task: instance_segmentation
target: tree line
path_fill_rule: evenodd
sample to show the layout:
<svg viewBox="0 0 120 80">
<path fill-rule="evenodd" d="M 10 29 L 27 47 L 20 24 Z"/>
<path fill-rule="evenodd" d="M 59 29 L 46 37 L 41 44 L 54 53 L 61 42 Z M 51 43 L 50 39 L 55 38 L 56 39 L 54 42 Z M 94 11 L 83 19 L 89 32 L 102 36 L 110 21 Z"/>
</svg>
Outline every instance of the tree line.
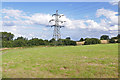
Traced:
<svg viewBox="0 0 120 80">
<path fill-rule="evenodd" d="M 120 43 L 120 35 L 119 33 L 116 37 L 111 37 L 110 39 L 108 35 L 102 35 L 100 38 L 100 40 L 96 38 L 86 38 L 84 39 L 82 38 L 78 41 L 82 42 L 80 41 L 85 41 L 84 45 L 96 44 L 100 44 L 101 42 L 101 40 L 106 40 L 110 43 Z"/>
<path fill-rule="evenodd" d="M 57 42 L 54 38 L 50 40 L 46 40 L 35 38 L 33 38 L 29 40 L 28 39 L 21 36 L 22 37 L 17 37 L 16 39 L 12 39 L 14 38 L 14 34 L 13 34 L 6 32 L 0 32 L 1 35 L 2 33 L 1 38 L 1 43 L 2 43 L 1 47 L 22 47 L 37 46 L 41 46 L 39 45 L 48 46 L 54 46 L 54 45 L 58 46 L 62 46 L 66 45 L 64 46 L 73 45 L 75 46 L 76 45 L 76 41 L 74 41 L 69 38 L 63 39 L 59 39 Z"/>
<path fill-rule="evenodd" d="M 50 40 L 46 40 L 35 38 L 33 38 L 29 40 L 28 39 L 21 36 L 22 37 L 16 37 L 18 38 L 14 39 L 14 34 L 6 32 L 0 32 L 1 36 L 0 41 L 2 43 L 1 47 L 22 47 L 37 46 L 42 46 L 40 45 L 47 46 L 56 46 L 54 45 L 59 46 L 64 46 L 75 45 L 73 46 L 78 45 L 75 43 L 77 42 L 70 39 L 72 38 L 68 37 L 65 39 L 60 39 L 57 41 L 53 38 Z M 120 35 L 115 36 L 117 37 L 108 38 L 110 37 L 106 35 L 102 35 L 100 38 L 100 40 L 99 39 L 95 38 L 87 38 L 83 39 L 82 37 L 79 41 L 85 41 L 84 45 L 96 44 L 100 44 L 101 42 L 99 41 L 101 40 L 109 40 L 110 43 L 120 43 Z M 117 39 L 117 41 L 114 40 Z"/>
</svg>

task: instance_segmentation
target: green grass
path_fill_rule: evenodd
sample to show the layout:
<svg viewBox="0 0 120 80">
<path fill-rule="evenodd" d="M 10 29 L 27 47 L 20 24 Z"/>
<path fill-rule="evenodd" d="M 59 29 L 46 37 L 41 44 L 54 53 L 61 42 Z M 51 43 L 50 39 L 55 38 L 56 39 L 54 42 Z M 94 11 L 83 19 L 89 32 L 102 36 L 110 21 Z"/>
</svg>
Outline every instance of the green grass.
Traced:
<svg viewBox="0 0 120 80">
<path fill-rule="evenodd" d="M 35 47 L 31 48 L 13 49 L 3 51 L 4 55 L 3 53 L 3 78 L 44 78 L 118 78 L 118 44 L 101 44 L 97 45 L 91 45 L 77 46 L 73 46 L 55 47 Z"/>
</svg>

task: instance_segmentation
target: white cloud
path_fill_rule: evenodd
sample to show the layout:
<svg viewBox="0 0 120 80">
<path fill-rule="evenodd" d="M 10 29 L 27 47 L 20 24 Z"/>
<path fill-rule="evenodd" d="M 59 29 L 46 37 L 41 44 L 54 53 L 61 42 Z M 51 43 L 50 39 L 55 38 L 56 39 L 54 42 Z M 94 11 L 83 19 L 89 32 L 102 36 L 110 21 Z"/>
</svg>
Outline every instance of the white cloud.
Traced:
<svg viewBox="0 0 120 80">
<path fill-rule="evenodd" d="M 103 8 L 102 9 L 98 9 L 96 14 L 98 18 L 99 17 L 104 16 L 105 18 L 101 20 L 101 21 L 100 25 L 108 30 L 110 30 L 110 32 L 114 31 L 115 29 L 117 32 L 118 28 L 118 16 L 115 14 L 118 14 L 118 12 L 110 11 L 112 10 L 107 10 Z"/>
<path fill-rule="evenodd" d="M 32 23 L 33 21 L 33 24 L 44 25 L 48 25 L 49 24 L 49 20 L 52 19 L 51 15 L 47 14 L 46 14 L 37 13 L 33 15 L 28 18 Z"/>
<path fill-rule="evenodd" d="M 113 0 L 109 2 L 111 3 L 110 4 L 114 5 L 118 5 L 118 3 L 120 0 Z"/>
<path fill-rule="evenodd" d="M 74 29 L 78 28 L 85 29 L 100 29 L 100 25 L 96 22 L 93 20 L 72 20 L 68 18 L 64 17 L 62 17 L 64 18 L 60 20 L 66 21 L 64 25 L 66 27 L 69 29 Z"/>
<path fill-rule="evenodd" d="M 60 19 L 61 20 L 66 21 L 63 25 L 69 29 L 83 28 L 83 29 L 87 28 L 85 29 L 96 29 L 103 30 L 107 30 L 108 27 L 110 27 L 110 25 L 117 25 L 118 23 L 118 16 L 115 15 L 119 13 L 117 12 L 116 12 L 104 9 L 103 7 L 102 9 L 98 9 L 96 14 L 98 18 L 99 17 L 104 16 L 106 17 L 106 21 L 104 20 L 101 21 L 101 23 L 98 23 L 93 20 L 72 20 L 68 18 L 65 16 Z M 4 25 L 7 26 L 22 25 L 20 24 L 25 25 L 48 25 L 50 24 L 49 21 L 50 20 L 53 18 L 50 14 L 45 14 L 37 13 L 30 16 L 26 16 L 25 13 L 23 11 L 17 10 L 12 10 L 3 9 L 3 13 L 5 13 L 7 17 L 8 16 L 16 17 L 18 18 L 22 16 L 22 18 L 26 19 L 24 20 L 20 19 L 12 21 L 3 21 Z M 15 12 L 16 15 L 9 15 L 12 14 L 13 14 Z M 106 25 L 110 24 L 109 25 L 109 26 Z M 52 22 L 51 25 L 53 24 Z M 22 14 L 23 12 L 24 14 Z M 11 10 L 11 13 L 10 12 Z"/>
<path fill-rule="evenodd" d="M 3 21 L 3 26 L 14 26 L 16 24 L 14 22 L 10 21 L 4 21 L 3 19 L 2 23 Z"/>
<path fill-rule="evenodd" d="M 96 22 L 93 20 L 86 20 L 86 22 L 89 28 L 92 29 L 101 29 L 100 25 Z"/>
<path fill-rule="evenodd" d="M 49 20 L 53 19 L 55 17 L 53 17 L 49 14 L 36 13 L 29 16 L 30 15 L 28 15 L 24 12 L 20 10 L 16 10 L 12 9 L 8 10 L 9 9 L 3 9 L 4 18 L 8 20 L 4 20 L 3 23 L 4 30 L 13 32 L 17 37 L 21 35 L 22 36 L 29 37 L 27 36 L 31 37 L 35 37 L 37 35 L 34 33 L 30 33 L 30 31 L 28 35 L 28 33 L 25 33 L 23 31 L 26 30 L 34 29 L 32 26 L 31 28 L 27 25 L 42 25 L 47 26 L 45 25 L 50 25 L 54 24 L 54 22 L 50 23 L 49 24 Z M 118 23 L 118 16 L 115 15 L 119 13 L 117 12 L 116 12 L 102 8 L 103 9 L 98 9 L 96 13 L 97 17 L 100 18 L 102 17 L 100 16 L 104 16 L 105 17 L 104 19 L 102 18 L 100 23 L 99 21 L 99 23 L 95 21 L 90 19 L 86 20 L 76 20 L 70 19 L 65 16 L 59 19 L 67 22 L 63 23 L 65 24 L 61 24 L 59 25 L 64 25 L 67 29 L 71 30 L 82 29 L 80 30 L 85 30 L 86 33 L 88 30 L 103 31 L 113 31 L 118 29 L 117 25 Z M 40 30 L 48 31 L 48 29 L 47 28 L 43 28 Z M 40 35 L 44 38 L 46 38 L 47 33 L 43 35 Z M 23 32 L 24 33 L 20 33 L 22 32 Z"/>
<path fill-rule="evenodd" d="M 98 9 L 96 14 L 98 18 L 99 17 L 104 16 L 108 19 L 109 23 L 113 25 L 114 24 L 118 24 L 118 16 L 115 16 L 119 13 L 118 12 L 110 11 L 112 10 L 107 10 L 103 8 L 102 9 Z"/>
<path fill-rule="evenodd" d="M 19 19 L 25 16 L 26 15 L 23 11 L 19 10 L 9 9 L 2 9 L 2 13 L 7 15 L 8 17 L 12 17 L 16 19 Z"/>
<path fill-rule="evenodd" d="M 4 19 L 10 19 L 9 16 L 4 16 Z"/>
<path fill-rule="evenodd" d="M 103 30 L 108 31 L 110 26 L 109 24 L 108 26 L 108 23 L 106 19 L 101 19 L 101 22 L 99 24 Z"/>
<path fill-rule="evenodd" d="M 28 37 L 35 37 L 33 36 L 34 34 L 32 34 L 32 32 L 28 30 L 33 30 L 36 29 L 37 30 L 37 28 L 34 27 L 27 27 L 27 26 L 4 26 L 2 31 L 7 31 L 7 32 L 10 32 L 14 34 L 16 39 L 16 37 L 20 37 L 21 36 L 29 38 Z M 32 35 L 31 35 L 32 34 Z"/>
<path fill-rule="evenodd" d="M 44 32 L 45 31 L 49 30 L 47 28 L 43 28 Z"/>
<path fill-rule="evenodd" d="M 115 31 L 113 30 L 118 30 L 118 25 L 115 25 L 111 27 L 108 29 Z"/>
</svg>

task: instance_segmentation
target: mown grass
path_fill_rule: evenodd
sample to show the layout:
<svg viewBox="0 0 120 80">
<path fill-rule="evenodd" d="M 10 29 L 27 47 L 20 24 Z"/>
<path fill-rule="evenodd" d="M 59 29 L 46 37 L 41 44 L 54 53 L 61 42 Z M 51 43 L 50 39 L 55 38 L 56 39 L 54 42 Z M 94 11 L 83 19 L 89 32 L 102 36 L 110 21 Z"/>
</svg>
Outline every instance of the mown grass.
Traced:
<svg viewBox="0 0 120 80">
<path fill-rule="evenodd" d="M 74 46 L 56 47 L 34 47 L 30 48 L 14 49 L 6 50 L 2 52 L 4 53 L 2 57 L 3 61 L 3 78 L 118 78 L 118 44 L 100 44 L 98 45 L 92 45 L 78 46 Z"/>
</svg>

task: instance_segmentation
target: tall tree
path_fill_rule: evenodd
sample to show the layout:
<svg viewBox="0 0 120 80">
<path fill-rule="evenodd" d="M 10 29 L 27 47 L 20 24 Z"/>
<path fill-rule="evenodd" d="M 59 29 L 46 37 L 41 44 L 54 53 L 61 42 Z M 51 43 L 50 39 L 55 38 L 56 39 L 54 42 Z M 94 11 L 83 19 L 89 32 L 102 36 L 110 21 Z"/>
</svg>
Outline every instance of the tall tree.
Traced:
<svg viewBox="0 0 120 80">
<path fill-rule="evenodd" d="M 18 38 L 14 40 L 28 40 L 28 39 L 21 36 L 22 37 L 16 37 Z"/>
<path fill-rule="evenodd" d="M 69 37 L 67 37 L 65 38 L 70 40 L 72 38 Z"/>
<path fill-rule="evenodd" d="M 117 38 L 120 38 L 120 34 L 119 35 L 118 33 Z"/>
<path fill-rule="evenodd" d="M 84 41 L 84 39 L 82 38 L 78 41 Z"/>
<path fill-rule="evenodd" d="M 109 40 L 109 36 L 107 35 L 103 35 L 99 38 L 102 40 Z"/>
<path fill-rule="evenodd" d="M 14 36 L 15 35 L 7 32 L 0 32 L 0 34 L 2 34 L 2 36 L 1 36 L 3 41 L 8 41 L 13 40 Z"/>
<path fill-rule="evenodd" d="M 50 43 L 55 42 L 55 39 L 53 38 L 49 41 Z"/>
</svg>

